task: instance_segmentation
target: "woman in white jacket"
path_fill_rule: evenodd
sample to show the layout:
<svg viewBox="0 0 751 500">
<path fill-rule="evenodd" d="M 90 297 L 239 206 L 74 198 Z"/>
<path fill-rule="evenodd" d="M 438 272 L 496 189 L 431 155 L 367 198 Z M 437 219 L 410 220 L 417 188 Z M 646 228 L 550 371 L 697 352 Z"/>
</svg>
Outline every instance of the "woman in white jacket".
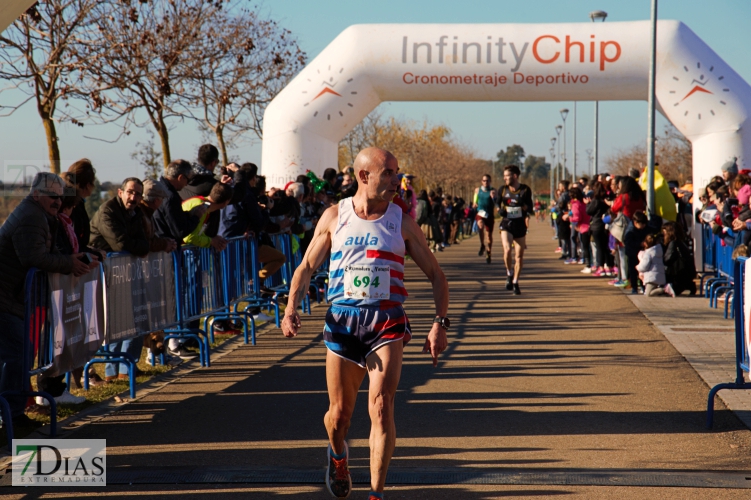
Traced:
<svg viewBox="0 0 751 500">
<path fill-rule="evenodd" d="M 650 296 L 656 296 L 665 294 L 675 298 L 675 295 L 670 285 L 666 283 L 665 269 L 663 259 L 663 254 L 662 245 L 656 243 L 655 237 L 648 234 L 642 244 L 643 250 L 638 253 L 639 262 L 636 268 L 639 273 L 639 277 L 645 286 L 644 294 Z"/>
</svg>

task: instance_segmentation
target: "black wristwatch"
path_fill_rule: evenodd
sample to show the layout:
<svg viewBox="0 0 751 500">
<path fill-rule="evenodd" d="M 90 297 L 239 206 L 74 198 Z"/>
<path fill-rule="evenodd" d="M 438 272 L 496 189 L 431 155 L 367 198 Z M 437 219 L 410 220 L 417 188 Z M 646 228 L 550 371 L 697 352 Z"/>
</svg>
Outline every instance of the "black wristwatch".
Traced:
<svg viewBox="0 0 751 500">
<path fill-rule="evenodd" d="M 433 323 L 437 323 L 442 327 L 447 330 L 450 326 L 450 321 L 448 317 L 444 317 L 436 316 L 434 319 Z"/>
</svg>

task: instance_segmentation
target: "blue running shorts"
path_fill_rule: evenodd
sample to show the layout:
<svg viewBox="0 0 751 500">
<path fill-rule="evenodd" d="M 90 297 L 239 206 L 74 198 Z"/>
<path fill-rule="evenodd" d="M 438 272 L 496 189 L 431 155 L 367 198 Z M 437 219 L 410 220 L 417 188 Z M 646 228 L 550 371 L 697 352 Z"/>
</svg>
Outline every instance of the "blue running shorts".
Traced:
<svg viewBox="0 0 751 500">
<path fill-rule="evenodd" d="M 408 319 L 401 304 L 390 306 L 383 308 L 376 306 L 363 307 L 332 304 L 326 314 L 323 335 L 325 346 L 336 355 L 353 362 L 364 368 L 366 367 L 366 358 L 377 349 L 390 342 L 401 341 L 406 345 L 411 338 L 411 331 Z"/>
</svg>

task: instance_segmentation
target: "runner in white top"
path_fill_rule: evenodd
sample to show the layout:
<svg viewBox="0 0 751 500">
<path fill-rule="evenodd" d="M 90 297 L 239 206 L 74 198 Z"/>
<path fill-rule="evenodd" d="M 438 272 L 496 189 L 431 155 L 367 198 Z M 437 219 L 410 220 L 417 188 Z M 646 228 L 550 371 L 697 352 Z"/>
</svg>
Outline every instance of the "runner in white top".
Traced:
<svg viewBox="0 0 751 500">
<path fill-rule="evenodd" d="M 284 336 L 296 336 L 302 323 L 297 312 L 313 274 L 330 252 L 330 296 L 333 304 L 325 316 L 324 339 L 327 348 L 326 369 L 330 405 L 324 419 L 329 438 L 326 486 L 333 495 L 340 498 L 348 496 L 351 490 L 351 480 L 348 468 L 348 448 L 345 441 L 358 391 L 367 372 L 369 376 L 369 411 L 371 418 L 370 449 L 372 498 L 382 498 L 387 470 L 395 445 L 394 400 L 401 371 L 403 347 L 410 337 L 409 324 L 401 304 L 408 296 L 402 282 L 405 250 L 433 284 L 436 317 L 422 349 L 432 355 L 434 367 L 439 354 L 447 348 L 446 330 L 450 324 L 446 316 L 448 305 L 448 284 L 440 267 L 429 249 L 422 230 L 409 215 L 403 214 L 391 202 L 398 188 L 398 162 L 391 153 L 377 148 L 368 148 L 359 153 L 354 163 L 358 184 L 356 195 L 325 211 L 301 264 L 293 277 L 289 299 L 282 325 Z"/>
</svg>

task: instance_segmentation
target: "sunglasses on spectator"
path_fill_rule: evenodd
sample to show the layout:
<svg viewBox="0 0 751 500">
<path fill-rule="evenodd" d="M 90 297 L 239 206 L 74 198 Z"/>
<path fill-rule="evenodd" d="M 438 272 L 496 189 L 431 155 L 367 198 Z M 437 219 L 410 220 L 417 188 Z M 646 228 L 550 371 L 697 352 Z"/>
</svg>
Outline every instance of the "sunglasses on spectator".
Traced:
<svg viewBox="0 0 751 500">
<path fill-rule="evenodd" d="M 56 193 L 42 190 L 39 190 L 39 193 L 53 200 L 61 200 L 63 196 Z"/>
</svg>

